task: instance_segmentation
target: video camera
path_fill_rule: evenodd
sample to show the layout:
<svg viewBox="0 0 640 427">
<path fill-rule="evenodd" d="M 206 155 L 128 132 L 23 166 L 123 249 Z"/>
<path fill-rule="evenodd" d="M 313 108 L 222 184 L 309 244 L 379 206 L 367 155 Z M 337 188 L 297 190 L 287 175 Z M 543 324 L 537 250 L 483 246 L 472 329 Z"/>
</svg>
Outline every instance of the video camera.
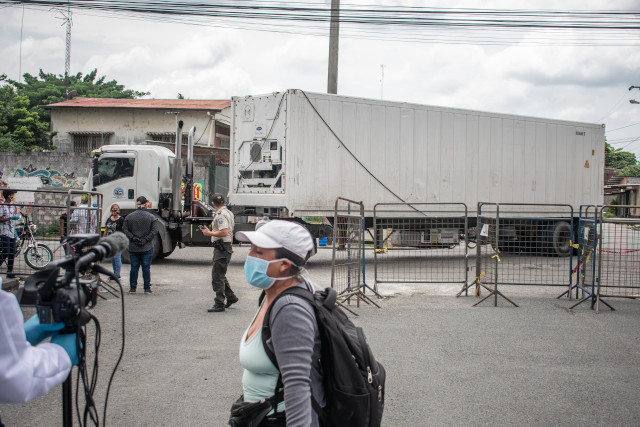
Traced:
<svg viewBox="0 0 640 427">
<path fill-rule="evenodd" d="M 27 277 L 24 284 L 18 291 L 18 299 L 21 305 L 35 305 L 41 324 L 49 324 L 55 322 L 64 322 L 68 331 L 83 326 L 90 320 L 91 316 L 85 309 L 95 307 L 97 300 L 97 282 L 93 279 L 86 279 L 79 277 L 92 267 L 92 263 L 116 255 L 128 246 L 128 238 L 122 233 L 118 232 L 102 239 L 96 234 L 79 234 L 68 237 L 66 241 L 73 250 L 71 254 L 62 259 L 49 264 L 46 268 Z M 64 274 L 59 273 L 64 268 Z"/>
<path fill-rule="evenodd" d="M 115 278 L 114 274 L 96 263 L 102 260 L 116 255 L 128 247 L 129 240 L 122 232 L 116 232 L 102 239 L 96 234 L 77 234 L 64 239 L 71 250 L 71 254 L 47 265 L 44 269 L 27 277 L 24 284 L 18 291 L 18 300 L 21 305 L 35 305 L 40 323 L 45 324 L 62 321 L 66 326 L 58 333 L 65 334 L 76 334 L 76 350 L 79 356 L 77 377 L 84 388 L 85 403 L 84 418 L 80 425 L 86 425 L 89 416 L 97 427 L 100 423 L 93 395 L 98 377 L 98 356 L 101 331 L 98 319 L 86 309 L 95 307 L 97 300 L 98 276 L 93 274 L 85 278 L 87 272 L 105 274 Z M 63 384 L 63 426 L 72 426 L 72 395 L 71 374 Z M 95 325 L 95 332 L 93 362 L 93 368 L 90 374 L 87 368 L 87 343 L 86 326 L 91 320 Z M 122 344 L 119 357 L 111 376 L 111 380 L 122 358 L 124 349 L 124 300 L 121 298 L 122 310 Z M 106 393 L 103 417 L 103 422 L 106 418 L 107 400 L 111 384 L 110 380 Z M 78 391 L 76 391 L 76 408 L 79 408 Z"/>
</svg>

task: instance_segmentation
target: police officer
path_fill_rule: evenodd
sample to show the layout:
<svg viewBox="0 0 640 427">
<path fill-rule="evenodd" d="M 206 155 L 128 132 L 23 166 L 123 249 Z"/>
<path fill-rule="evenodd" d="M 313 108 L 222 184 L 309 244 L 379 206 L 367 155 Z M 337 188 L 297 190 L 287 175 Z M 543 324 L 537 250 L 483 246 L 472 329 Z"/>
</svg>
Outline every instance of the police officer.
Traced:
<svg viewBox="0 0 640 427">
<path fill-rule="evenodd" d="M 214 304 L 212 308 L 208 309 L 208 312 L 223 312 L 234 303 L 238 302 L 238 299 L 230 287 L 226 275 L 228 265 L 231 257 L 234 226 L 234 214 L 226 208 L 224 197 L 220 194 L 214 194 L 212 200 L 214 206 L 215 212 L 210 230 L 202 225 L 200 229 L 205 236 L 210 236 L 214 246 L 212 276 L 212 286 L 215 296 Z"/>
</svg>

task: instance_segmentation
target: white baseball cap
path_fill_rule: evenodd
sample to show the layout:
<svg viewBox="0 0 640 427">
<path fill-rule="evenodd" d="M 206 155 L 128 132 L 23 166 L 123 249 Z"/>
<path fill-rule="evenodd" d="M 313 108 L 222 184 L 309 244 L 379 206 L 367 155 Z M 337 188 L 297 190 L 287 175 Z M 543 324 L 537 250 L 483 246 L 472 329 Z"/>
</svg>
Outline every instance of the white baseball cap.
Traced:
<svg viewBox="0 0 640 427">
<path fill-rule="evenodd" d="M 241 231 L 236 233 L 236 240 L 241 241 L 250 242 L 258 247 L 268 249 L 284 248 L 306 261 L 308 253 L 313 249 L 313 242 L 310 233 L 302 226 L 294 222 L 279 220 L 271 220 L 255 231 Z"/>
</svg>

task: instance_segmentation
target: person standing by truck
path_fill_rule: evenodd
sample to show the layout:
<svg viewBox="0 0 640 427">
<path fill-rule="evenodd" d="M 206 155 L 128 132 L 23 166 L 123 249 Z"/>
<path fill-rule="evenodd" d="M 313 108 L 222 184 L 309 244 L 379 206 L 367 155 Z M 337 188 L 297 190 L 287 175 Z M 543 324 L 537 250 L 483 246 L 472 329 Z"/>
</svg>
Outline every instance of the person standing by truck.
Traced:
<svg viewBox="0 0 640 427">
<path fill-rule="evenodd" d="M 124 217 L 120 216 L 120 208 L 118 204 L 113 204 L 111 207 L 111 215 L 107 220 L 105 226 L 104 237 L 123 230 Z M 118 280 L 120 280 L 120 275 L 122 263 L 121 258 L 121 253 L 117 253 L 119 254 L 113 256 L 111 260 L 113 271 Z M 111 278 L 108 280 L 112 280 Z"/>
<path fill-rule="evenodd" d="M 214 247 L 212 274 L 212 287 L 215 294 L 214 304 L 212 308 L 208 309 L 208 312 L 223 312 L 233 304 L 238 302 L 238 298 L 230 287 L 226 275 L 232 252 L 233 233 L 235 222 L 233 213 L 226 208 L 224 197 L 220 194 L 214 194 L 212 199 L 215 211 L 210 230 L 206 226 L 201 226 L 200 229 L 205 236 L 210 236 Z"/>
<path fill-rule="evenodd" d="M 129 293 L 135 293 L 137 288 L 138 273 L 141 265 L 142 270 L 144 289 L 145 294 L 151 294 L 150 271 L 150 267 L 153 257 L 153 242 L 158 232 L 158 227 L 157 218 L 147 210 L 146 206 L 148 202 L 145 196 L 139 196 L 136 201 L 137 210 L 125 216 L 123 227 L 123 231 L 129 239 L 129 252 L 131 265 L 130 274 L 130 288 Z"/>
</svg>

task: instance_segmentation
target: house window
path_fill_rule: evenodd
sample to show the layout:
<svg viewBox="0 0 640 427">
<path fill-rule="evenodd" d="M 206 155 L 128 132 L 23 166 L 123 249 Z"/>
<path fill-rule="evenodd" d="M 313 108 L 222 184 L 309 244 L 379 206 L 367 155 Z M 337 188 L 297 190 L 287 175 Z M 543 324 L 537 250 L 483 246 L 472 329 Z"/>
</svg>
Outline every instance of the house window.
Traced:
<svg viewBox="0 0 640 427">
<path fill-rule="evenodd" d="M 87 153 L 100 147 L 104 145 L 110 145 L 110 138 L 112 133 L 99 133 L 76 133 L 72 134 L 73 142 L 73 151 L 76 153 Z"/>
<path fill-rule="evenodd" d="M 159 142 L 166 143 L 175 144 L 175 137 L 176 135 L 174 131 L 173 133 L 167 132 L 148 132 L 147 134 L 151 142 Z M 188 134 L 182 133 L 182 144 L 187 146 L 188 142 Z"/>
</svg>

